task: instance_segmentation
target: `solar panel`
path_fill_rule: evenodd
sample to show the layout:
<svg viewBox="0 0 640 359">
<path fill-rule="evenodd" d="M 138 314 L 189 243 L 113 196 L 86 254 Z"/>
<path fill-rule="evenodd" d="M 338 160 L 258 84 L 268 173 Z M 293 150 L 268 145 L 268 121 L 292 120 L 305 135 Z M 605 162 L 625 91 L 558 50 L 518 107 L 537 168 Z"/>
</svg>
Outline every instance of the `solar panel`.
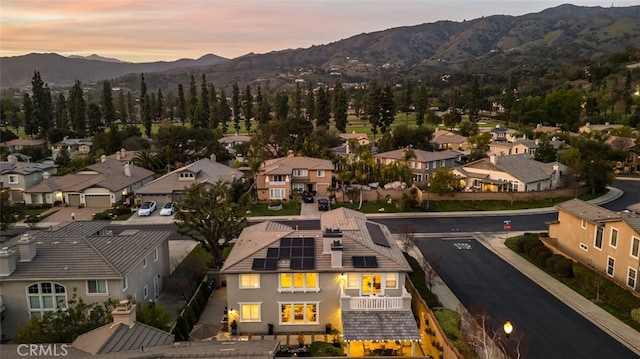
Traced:
<svg viewBox="0 0 640 359">
<path fill-rule="evenodd" d="M 303 268 L 302 263 L 302 257 L 298 257 L 300 258 L 291 258 L 290 267 L 290 269 L 301 269 Z"/>
<path fill-rule="evenodd" d="M 390 246 L 388 242 L 387 238 L 379 225 L 369 222 L 366 223 L 367 228 L 372 240 L 375 244 L 389 248 Z"/>
<path fill-rule="evenodd" d="M 377 259 L 375 256 L 352 256 L 352 261 L 354 268 L 378 268 Z"/>
<path fill-rule="evenodd" d="M 260 270 L 264 269 L 266 260 L 263 258 L 254 258 L 252 266 L 253 271 L 254 270 Z"/>
<path fill-rule="evenodd" d="M 303 250 L 303 256 L 306 257 L 314 257 L 315 255 L 315 248 L 313 247 L 304 247 Z"/>
<path fill-rule="evenodd" d="M 315 242 L 314 238 L 304 238 L 303 242 L 303 246 L 306 247 L 315 247 Z"/>
<path fill-rule="evenodd" d="M 281 238 L 280 243 L 280 247 L 290 247 L 291 245 L 292 239 L 290 238 L 284 237 L 286 238 Z"/>
<path fill-rule="evenodd" d="M 303 255 L 303 248 L 301 247 L 292 247 L 291 254 L 291 256 L 292 258 L 297 257 L 302 257 Z"/>
<path fill-rule="evenodd" d="M 278 259 L 276 258 L 267 258 L 265 262 L 264 270 L 276 270 L 278 266 Z"/>
<path fill-rule="evenodd" d="M 304 243 L 304 238 L 292 238 L 291 246 L 294 247 L 302 247 Z"/>
<path fill-rule="evenodd" d="M 302 269 L 315 269 L 315 261 L 313 257 L 303 257 L 302 260 Z"/>
<path fill-rule="evenodd" d="M 267 251 L 267 258 L 278 258 L 279 256 L 279 248 L 268 248 Z"/>
</svg>

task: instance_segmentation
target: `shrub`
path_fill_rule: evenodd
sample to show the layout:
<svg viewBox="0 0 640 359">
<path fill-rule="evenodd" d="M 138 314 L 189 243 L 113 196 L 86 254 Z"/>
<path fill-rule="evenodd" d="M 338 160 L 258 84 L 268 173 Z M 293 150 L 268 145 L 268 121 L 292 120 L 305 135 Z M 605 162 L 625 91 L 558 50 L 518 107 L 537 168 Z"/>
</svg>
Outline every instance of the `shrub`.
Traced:
<svg viewBox="0 0 640 359">
<path fill-rule="evenodd" d="M 553 271 L 555 267 L 556 262 L 561 259 L 565 257 L 559 254 L 553 254 L 551 257 L 547 258 L 546 263 L 545 261 L 546 267 L 547 269 Z"/>
<path fill-rule="evenodd" d="M 631 310 L 631 318 L 640 323 L 640 308 L 635 308 Z"/>
<path fill-rule="evenodd" d="M 183 316 L 179 316 L 181 317 L 178 317 L 176 325 L 172 333 L 173 334 L 175 335 L 175 340 L 178 341 L 183 341 L 188 340 L 188 333 L 190 333 L 191 329 L 190 330 L 191 327 L 187 321 Z"/>
<path fill-rule="evenodd" d="M 529 250 L 532 248 L 539 245 L 542 245 L 542 243 L 537 237 L 527 236 L 523 236 L 517 241 L 516 246 L 517 250 L 521 253 L 528 253 L 527 247 Z"/>
<path fill-rule="evenodd" d="M 547 251 L 548 251 L 548 248 L 546 246 L 542 245 L 538 246 L 536 246 L 530 249 L 529 252 L 529 256 L 533 259 L 535 260 L 540 252 Z"/>
<path fill-rule="evenodd" d="M 557 261 L 554 266 L 554 269 L 557 274 L 563 277 L 570 278 L 573 274 L 573 262 L 569 259 L 563 257 L 563 258 Z"/>
<path fill-rule="evenodd" d="M 546 264 L 546 260 L 553 256 L 553 253 L 548 248 L 544 248 L 546 249 L 541 251 L 536 255 L 535 260 L 536 260 L 538 264 L 542 266 Z"/>
<path fill-rule="evenodd" d="M 130 207 L 121 205 L 121 206 L 116 207 L 112 212 L 117 215 L 123 215 L 131 213 L 131 209 Z"/>
<path fill-rule="evenodd" d="M 197 319 L 193 310 L 191 306 L 190 306 L 186 308 L 183 315 L 187 321 L 190 327 L 197 323 Z"/>
</svg>

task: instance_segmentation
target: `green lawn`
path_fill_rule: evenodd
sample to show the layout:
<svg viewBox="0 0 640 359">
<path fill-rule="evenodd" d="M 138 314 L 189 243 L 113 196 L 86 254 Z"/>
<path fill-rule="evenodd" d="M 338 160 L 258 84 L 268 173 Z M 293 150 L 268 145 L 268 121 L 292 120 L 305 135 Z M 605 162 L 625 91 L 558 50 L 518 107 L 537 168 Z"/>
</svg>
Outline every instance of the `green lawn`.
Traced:
<svg viewBox="0 0 640 359">
<path fill-rule="evenodd" d="M 260 203 L 258 204 L 252 204 L 251 206 L 250 213 L 247 214 L 248 217 L 263 216 L 279 216 L 296 215 L 300 215 L 301 207 L 299 203 L 294 204 L 290 203 L 283 203 L 281 210 L 268 210 L 269 203 Z"/>
</svg>

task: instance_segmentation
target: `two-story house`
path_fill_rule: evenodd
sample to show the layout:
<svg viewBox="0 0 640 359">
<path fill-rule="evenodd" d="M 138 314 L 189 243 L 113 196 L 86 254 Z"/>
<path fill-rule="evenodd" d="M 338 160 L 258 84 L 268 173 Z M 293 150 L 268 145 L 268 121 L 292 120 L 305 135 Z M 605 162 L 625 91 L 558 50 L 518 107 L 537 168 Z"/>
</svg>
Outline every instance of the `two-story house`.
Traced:
<svg viewBox="0 0 640 359">
<path fill-rule="evenodd" d="M 56 230 L 46 230 L 22 235 L 19 239 L 12 239 L 10 245 L 0 250 L 0 292 L 4 306 L 1 325 L 3 338 L 11 338 L 17 327 L 26 324 L 30 316 L 40 316 L 50 310 L 65 309 L 74 292 L 87 303 L 101 303 L 110 298 L 123 299 L 130 295 L 141 301 L 156 299 L 162 287 L 162 277 L 169 275 L 169 263 L 168 240 L 171 231 L 125 230 L 116 235 L 106 230 L 107 221 L 76 221 Z"/>
<path fill-rule="evenodd" d="M 354 131 L 351 133 L 340 133 L 339 136 L 345 145 L 346 144 L 352 140 L 357 142 L 357 145 L 362 146 L 368 146 L 371 142 L 369 139 L 368 135 L 365 133 L 357 133 Z"/>
<path fill-rule="evenodd" d="M 414 182 L 428 181 L 430 175 L 438 169 L 442 167 L 451 168 L 458 166 L 462 154 L 458 152 L 450 150 L 431 152 L 418 149 L 408 149 L 404 148 L 375 154 L 374 156 L 377 162 L 386 165 L 396 162 L 403 162 L 411 169 L 414 175 Z"/>
<path fill-rule="evenodd" d="M 70 206 L 77 206 L 101 208 L 107 208 L 123 201 L 132 195 L 139 188 L 152 181 L 154 177 L 154 172 L 141 167 L 114 159 L 109 159 L 103 155 L 100 162 L 86 167 L 73 173 L 62 176 L 50 176 L 37 185 L 25 191 L 25 205 L 52 205 L 58 202 L 66 203 Z"/>
<path fill-rule="evenodd" d="M 21 151 L 27 148 L 40 147 L 46 151 L 47 145 L 47 141 L 44 139 L 14 139 L 0 143 L 0 147 L 6 147 L 10 153 L 16 153 Z"/>
<path fill-rule="evenodd" d="M 138 196 L 142 202 L 150 201 L 154 201 L 161 205 L 168 202 L 178 202 L 183 191 L 188 187 L 196 183 L 203 183 L 208 186 L 220 181 L 231 182 L 238 180 L 243 180 L 244 173 L 216 161 L 212 158 L 206 158 L 202 159 L 173 171 L 156 179 L 135 191 L 136 196 Z"/>
<path fill-rule="evenodd" d="M 83 156 L 89 154 L 91 150 L 92 142 L 92 138 L 78 138 L 70 139 L 66 137 L 61 141 L 57 142 L 52 145 L 52 157 L 54 162 L 64 148 L 69 154 L 70 158 L 73 158 L 77 156 Z"/>
<path fill-rule="evenodd" d="M 575 260 L 605 275 L 615 282 L 640 296 L 640 285 L 638 285 L 638 273 L 640 269 L 640 215 L 630 212 L 622 212 L 618 213 L 577 199 L 573 199 L 556 205 L 559 220 L 549 223 L 548 227 L 549 238 L 544 242 Z"/>
<path fill-rule="evenodd" d="M 57 165 L 52 165 L 40 163 L 22 162 L 17 160 L 16 156 L 12 154 L 7 157 L 8 162 L 0 162 L 0 181 L 1 187 L 9 190 L 9 200 L 14 203 L 25 202 L 25 191 L 34 187 L 44 180 L 48 175 L 57 173 Z"/>
<path fill-rule="evenodd" d="M 411 296 L 405 288 L 406 274 L 411 271 L 411 267 L 387 227 L 367 220 L 363 213 L 343 208 L 321 214 L 319 229 L 301 230 L 280 223 L 268 221 L 245 228 L 221 269 L 226 278 L 229 321 L 236 321 L 239 333 L 266 333 L 270 324 L 277 333 L 324 332 L 329 327 L 339 330 L 350 354 L 353 345 L 362 353 L 362 346 L 375 342 L 397 341 L 402 343 L 408 354 L 415 355 L 415 345 L 422 339 L 411 309 Z"/>
<path fill-rule="evenodd" d="M 473 149 L 473 145 L 468 142 L 468 138 L 459 134 L 449 131 L 436 128 L 431 141 L 435 148 L 439 150 L 445 150 L 449 149 L 458 151 L 463 152 L 469 151 Z"/>
<path fill-rule="evenodd" d="M 267 160 L 259 170 L 256 179 L 256 184 L 258 199 L 263 201 L 272 200 L 288 200 L 293 191 L 307 192 L 316 194 L 319 196 L 327 196 L 328 192 L 327 189 L 331 186 L 334 169 L 333 164 L 328 160 L 302 156 L 297 157 L 292 155 L 285 157 Z"/>
<path fill-rule="evenodd" d="M 488 158 L 484 158 L 464 165 L 455 169 L 454 173 L 461 181 L 462 187 L 467 191 L 498 192 L 520 192 L 537 191 L 560 188 L 564 186 L 564 178 L 568 170 L 566 166 L 558 162 L 546 163 L 534 160 L 533 156 L 528 154 L 520 154 L 518 155 L 508 155 L 500 156 L 492 155 Z"/>
</svg>

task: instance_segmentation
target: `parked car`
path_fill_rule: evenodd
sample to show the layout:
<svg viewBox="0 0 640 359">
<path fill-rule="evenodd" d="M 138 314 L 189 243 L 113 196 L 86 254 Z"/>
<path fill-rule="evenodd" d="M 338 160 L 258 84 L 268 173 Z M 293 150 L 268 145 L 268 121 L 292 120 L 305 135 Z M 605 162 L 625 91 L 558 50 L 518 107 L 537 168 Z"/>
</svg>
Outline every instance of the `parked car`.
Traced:
<svg viewBox="0 0 640 359">
<path fill-rule="evenodd" d="M 330 204 L 328 199 L 324 198 L 320 198 L 319 200 L 318 198 L 318 210 L 323 211 L 328 211 L 330 208 Z"/>
<path fill-rule="evenodd" d="M 160 215 L 165 216 L 172 216 L 175 211 L 176 207 L 176 203 L 174 202 L 168 202 L 162 207 L 160 211 Z"/>
<path fill-rule="evenodd" d="M 152 201 L 147 201 L 149 202 L 144 202 L 138 211 L 138 215 L 141 216 L 150 216 L 156 209 L 156 202 Z"/>
<path fill-rule="evenodd" d="M 304 203 L 314 203 L 315 200 L 313 194 L 308 192 L 304 192 L 302 196 L 302 199 Z"/>
</svg>

